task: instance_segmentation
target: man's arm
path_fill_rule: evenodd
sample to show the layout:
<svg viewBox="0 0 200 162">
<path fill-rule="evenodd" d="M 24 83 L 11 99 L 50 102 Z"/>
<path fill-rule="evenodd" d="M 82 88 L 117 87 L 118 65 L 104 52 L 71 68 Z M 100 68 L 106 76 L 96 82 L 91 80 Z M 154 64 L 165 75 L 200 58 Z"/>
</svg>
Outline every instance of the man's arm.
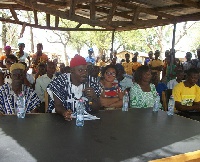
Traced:
<svg viewBox="0 0 200 162">
<path fill-rule="evenodd" d="M 69 120 L 68 121 L 72 120 L 71 113 L 72 115 L 72 111 L 70 110 L 66 110 L 63 105 L 61 101 L 59 100 L 61 99 L 59 99 L 53 94 L 55 109 L 56 113 L 57 113 L 63 116 L 65 120 Z"/>
</svg>

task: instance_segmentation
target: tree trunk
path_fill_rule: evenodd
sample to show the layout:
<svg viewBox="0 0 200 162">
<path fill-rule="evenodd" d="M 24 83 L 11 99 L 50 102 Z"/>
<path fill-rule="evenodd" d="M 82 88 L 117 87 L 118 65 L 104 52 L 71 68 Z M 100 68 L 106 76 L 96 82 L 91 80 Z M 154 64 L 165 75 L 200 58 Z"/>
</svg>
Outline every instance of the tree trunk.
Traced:
<svg viewBox="0 0 200 162">
<path fill-rule="evenodd" d="M 64 56 L 65 62 L 64 62 L 67 67 L 69 65 L 67 52 L 66 51 L 67 44 L 65 44 L 63 45 L 64 49 Z"/>
<path fill-rule="evenodd" d="M 7 42 L 6 37 L 7 30 L 6 27 L 6 23 L 4 22 L 2 22 L 2 49 L 5 47 Z"/>
</svg>

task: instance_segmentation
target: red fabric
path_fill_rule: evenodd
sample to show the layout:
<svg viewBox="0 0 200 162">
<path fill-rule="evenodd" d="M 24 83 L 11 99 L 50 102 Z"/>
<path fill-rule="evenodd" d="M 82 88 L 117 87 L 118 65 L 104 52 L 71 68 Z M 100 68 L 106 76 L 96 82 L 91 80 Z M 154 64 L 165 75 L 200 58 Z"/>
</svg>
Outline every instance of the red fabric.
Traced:
<svg viewBox="0 0 200 162">
<path fill-rule="evenodd" d="M 74 67 L 82 65 L 87 65 L 85 58 L 83 58 L 83 57 L 79 55 L 75 55 L 74 58 L 71 59 L 70 63 L 70 67 Z"/>
</svg>

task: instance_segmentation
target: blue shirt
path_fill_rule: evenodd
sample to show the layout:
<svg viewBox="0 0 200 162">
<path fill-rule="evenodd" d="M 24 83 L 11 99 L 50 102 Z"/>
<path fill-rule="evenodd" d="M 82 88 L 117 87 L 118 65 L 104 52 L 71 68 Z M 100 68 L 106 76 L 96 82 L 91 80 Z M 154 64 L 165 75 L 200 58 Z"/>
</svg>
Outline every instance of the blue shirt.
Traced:
<svg viewBox="0 0 200 162">
<path fill-rule="evenodd" d="M 89 56 L 85 58 L 86 62 L 91 62 L 89 63 L 95 64 L 95 59 L 93 57 L 89 57 Z"/>
<path fill-rule="evenodd" d="M 166 85 L 163 83 L 162 82 L 158 83 L 158 85 L 156 86 L 156 90 L 159 94 L 160 98 L 162 95 L 162 91 L 164 91 L 168 89 Z"/>
</svg>

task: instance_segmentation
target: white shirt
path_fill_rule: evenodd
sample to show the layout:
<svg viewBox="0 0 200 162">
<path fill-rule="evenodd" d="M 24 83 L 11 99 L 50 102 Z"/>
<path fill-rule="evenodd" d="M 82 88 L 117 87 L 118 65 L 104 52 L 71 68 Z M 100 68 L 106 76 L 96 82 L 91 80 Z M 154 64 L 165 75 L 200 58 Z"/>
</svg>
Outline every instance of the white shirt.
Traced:
<svg viewBox="0 0 200 162">
<path fill-rule="evenodd" d="M 45 74 L 36 79 L 35 90 L 36 94 L 37 94 L 41 101 L 42 102 L 46 101 L 45 100 L 44 96 L 45 92 L 47 89 L 47 87 L 51 81 L 52 80 L 56 77 L 55 74 L 53 76 L 51 80 L 47 75 L 48 74 Z"/>
<path fill-rule="evenodd" d="M 29 82 L 29 83 L 34 84 L 35 81 L 33 75 L 31 74 L 26 73 L 26 77 Z"/>
<path fill-rule="evenodd" d="M 175 80 L 177 79 L 174 79 L 170 80 L 167 84 L 168 89 L 173 89 L 176 84 L 177 86 L 178 82 Z"/>
</svg>

